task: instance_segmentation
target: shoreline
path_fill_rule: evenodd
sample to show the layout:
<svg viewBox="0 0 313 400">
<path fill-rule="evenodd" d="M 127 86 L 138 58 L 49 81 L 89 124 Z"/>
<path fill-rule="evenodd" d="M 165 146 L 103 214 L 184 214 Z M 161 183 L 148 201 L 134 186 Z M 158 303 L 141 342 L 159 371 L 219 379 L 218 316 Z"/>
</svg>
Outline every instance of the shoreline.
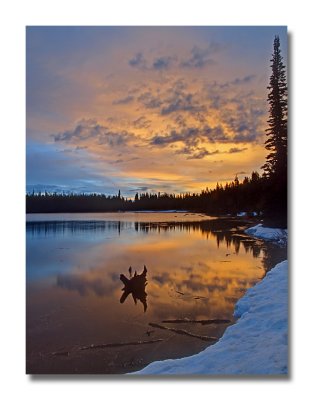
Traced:
<svg viewBox="0 0 313 400">
<path fill-rule="evenodd" d="M 288 372 L 288 259 L 275 265 L 259 283 L 247 290 L 244 296 L 236 303 L 233 315 L 238 318 L 235 324 L 228 327 L 218 342 L 195 355 L 174 360 L 166 360 L 153 362 L 141 370 L 129 374 L 132 375 L 232 375 L 270 375 L 287 376 Z M 287 245 L 287 230 L 262 227 L 262 223 L 244 230 L 246 234 L 282 245 Z"/>
</svg>

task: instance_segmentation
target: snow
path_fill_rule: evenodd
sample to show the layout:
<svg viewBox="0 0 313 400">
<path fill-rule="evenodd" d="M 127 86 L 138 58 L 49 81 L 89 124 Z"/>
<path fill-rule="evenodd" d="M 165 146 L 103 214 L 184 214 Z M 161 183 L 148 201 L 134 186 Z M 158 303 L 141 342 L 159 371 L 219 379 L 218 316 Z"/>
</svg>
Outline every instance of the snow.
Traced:
<svg viewBox="0 0 313 400">
<path fill-rule="evenodd" d="M 263 280 L 253 287 L 247 290 L 245 294 L 236 304 L 234 314 L 238 319 L 235 324 L 227 328 L 222 338 L 216 343 L 198 354 L 180 359 L 159 361 L 153 362 L 143 369 L 132 374 L 147 375 L 188 375 L 192 374 L 199 375 L 205 374 L 214 375 L 287 375 L 288 371 L 288 261 L 284 260 L 269 271 Z M 252 228 L 248 228 L 246 232 L 254 236 L 280 243 L 287 240 L 287 230 L 265 228 L 260 224 Z"/>
<path fill-rule="evenodd" d="M 249 212 L 243 211 L 241 211 L 237 213 L 237 216 L 240 217 L 255 216 L 256 216 L 259 214 L 255 211 Z"/>
<path fill-rule="evenodd" d="M 265 227 L 261 224 L 249 228 L 245 230 L 245 233 L 258 238 L 270 241 L 273 241 L 281 245 L 286 245 L 287 243 L 288 233 L 287 229 L 269 228 Z"/>
<path fill-rule="evenodd" d="M 134 373 L 144 375 L 167 374 L 181 374 L 240 375 L 283 375 L 288 373 L 288 261 L 283 261 L 275 266 L 260 283 L 248 290 L 243 298 L 237 302 L 234 315 L 240 319 L 226 330 L 224 336 L 215 344 L 196 355 L 176 360 L 169 360 L 153 362 L 142 370 Z"/>
<path fill-rule="evenodd" d="M 237 215 L 238 217 L 242 217 L 247 216 L 247 212 L 241 211 L 243 212 L 238 212 Z"/>
<path fill-rule="evenodd" d="M 133 211 L 136 213 L 188 213 L 188 211 L 186 210 L 178 210 L 172 209 L 174 210 L 145 210 Z"/>
</svg>

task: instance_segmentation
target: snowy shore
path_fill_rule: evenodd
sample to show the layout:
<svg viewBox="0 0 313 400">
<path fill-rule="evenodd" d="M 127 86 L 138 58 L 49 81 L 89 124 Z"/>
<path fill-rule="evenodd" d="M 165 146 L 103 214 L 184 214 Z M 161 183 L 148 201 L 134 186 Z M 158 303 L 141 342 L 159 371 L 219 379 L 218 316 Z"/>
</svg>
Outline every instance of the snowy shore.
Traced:
<svg viewBox="0 0 313 400">
<path fill-rule="evenodd" d="M 254 237 L 269 241 L 272 241 L 280 245 L 287 245 L 288 233 L 287 229 L 271 228 L 263 227 L 262 223 L 257 225 L 249 228 L 245 230 L 245 234 L 246 233 Z"/>
<path fill-rule="evenodd" d="M 288 371 L 288 261 L 286 260 L 276 265 L 272 270 L 268 272 L 264 279 L 256 285 L 248 290 L 244 296 L 238 301 L 235 307 L 234 316 L 239 318 L 235 324 L 227 328 L 222 338 L 216 343 L 198 354 L 180 359 L 159 361 L 150 364 L 142 370 L 133 373 L 143 375 L 188 375 L 192 374 L 227 375 L 286 375 Z M 249 234 L 275 241 L 280 244 L 287 239 L 287 231 L 267 228 L 258 225 L 247 230 Z"/>
</svg>

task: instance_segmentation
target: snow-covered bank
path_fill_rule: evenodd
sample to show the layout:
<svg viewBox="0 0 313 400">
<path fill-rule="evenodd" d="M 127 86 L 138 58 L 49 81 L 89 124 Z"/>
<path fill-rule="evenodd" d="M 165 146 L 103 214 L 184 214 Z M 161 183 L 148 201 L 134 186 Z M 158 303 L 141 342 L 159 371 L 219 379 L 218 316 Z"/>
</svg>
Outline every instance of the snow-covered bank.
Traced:
<svg viewBox="0 0 313 400">
<path fill-rule="evenodd" d="M 288 232 L 287 229 L 269 228 L 265 227 L 264 228 L 262 224 L 258 224 L 258 225 L 249 228 L 245 230 L 245 234 L 246 233 L 254 237 L 270 241 L 273 241 L 281 245 L 286 245 L 288 236 Z"/>
<path fill-rule="evenodd" d="M 237 302 L 234 315 L 240 319 L 226 330 L 222 338 L 215 344 L 196 355 L 176 360 L 169 360 L 153 362 L 142 370 L 134 373 L 151 375 L 162 374 L 167 375 L 192 374 L 229 375 L 282 375 L 288 373 L 288 261 L 283 261 L 275 266 L 260 283 L 248 290 L 242 299 Z"/>
<path fill-rule="evenodd" d="M 238 301 L 235 307 L 234 316 L 240 319 L 226 330 L 222 338 L 215 344 L 196 355 L 176 360 L 169 360 L 153 362 L 142 370 L 134 373 L 145 375 L 156 375 L 160 374 L 171 375 L 209 374 L 214 375 L 286 375 L 288 371 L 288 261 L 285 260 L 274 267 L 261 282 L 247 291 L 243 298 Z M 287 230 L 267 228 L 259 224 L 244 231 L 249 235 L 271 241 L 281 245 L 286 245 L 288 236 Z"/>
</svg>

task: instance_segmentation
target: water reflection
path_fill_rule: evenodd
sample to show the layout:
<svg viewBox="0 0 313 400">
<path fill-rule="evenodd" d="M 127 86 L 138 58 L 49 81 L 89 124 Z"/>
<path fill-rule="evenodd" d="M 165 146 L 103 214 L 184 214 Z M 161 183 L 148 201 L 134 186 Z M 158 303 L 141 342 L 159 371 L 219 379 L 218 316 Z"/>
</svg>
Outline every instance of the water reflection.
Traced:
<svg viewBox="0 0 313 400">
<path fill-rule="evenodd" d="M 89 232 L 99 233 L 107 231 L 117 230 L 119 234 L 124 230 L 128 230 L 133 227 L 133 222 L 125 221 L 59 221 L 37 221 L 35 222 L 29 220 L 26 224 L 26 232 L 34 236 L 49 235 L 56 235 L 82 232 L 91 231 Z"/>
<path fill-rule="evenodd" d="M 137 304 L 137 299 L 143 304 L 145 313 L 147 309 L 147 293 L 144 291 L 147 284 L 146 274 L 147 276 L 147 269 L 145 265 L 143 271 L 139 276 L 135 270 L 135 274 L 132 278 L 132 271 L 131 267 L 129 268 L 130 278 L 129 280 L 124 274 L 120 274 L 120 280 L 124 283 L 125 287 L 121 290 L 125 293 L 123 293 L 120 299 L 120 303 L 124 303 L 130 293 L 133 298 L 135 304 Z"/>
<path fill-rule="evenodd" d="M 178 222 L 174 221 L 162 222 L 143 222 L 121 221 L 50 221 L 26 222 L 26 232 L 32 236 L 65 235 L 82 232 L 83 233 L 88 232 L 96 234 L 116 231 L 120 236 L 124 233 L 129 234 L 129 231 L 133 230 L 138 233 L 169 233 L 177 231 L 196 232 L 200 232 L 209 239 L 209 236 L 214 237 L 218 248 L 222 243 L 226 243 L 227 248 L 233 245 L 236 255 L 240 250 L 240 246 L 243 246 L 246 252 L 252 252 L 254 257 L 259 257 L 262 249 L 259 242 L 244 234 L 245 223 L 237 219 L 233 219 L 229 218 L 225 219 L 216 219 L 200 221 L 190 221 Z"/>
<path fill-rule="evenodd" d="M 27 222 L 27 357 L 28 371 L 46 373 L 76 372 L 87 373 L 121 373 L 140 368 L 149 362 L 160 359 L 182 357 L 201 351 L 206 345 L 197 336 L 221 336 L 226 326 L 189 323 L 188 328 L 194 337 L 185 337 L 166 330 L 151 330 L 151 323 L 159 324 L 166 320 L 181 320 L 188 319 L 194 321 L 217 319 L 232 320 L 234 305 L 246 290 L 262 278 L 267 269 L 275 264 L 268 244 L 251 238 L 244 234 L 245 222 L 237 219 L 182 221 L 185 216 L 174 217 L 157 214 L 140 216 L 141 220 L 89 220 L 83 215 L 84 220 L 63 221 Z M 98 353 L 94 351 L 76 354 L 73 350 L 68 357 L 48 357 L 53 352 L 58 354 L 73 349 L 77 346 L 92 344 L 142 342 L 149 336 L 154 340 L 163 339 L 144 348 L 125 348 L 117 351 L 107 348 Z M 149 265 L 149 307 L 147 307 L 147 267 L 141 267 L 136 271 L 128 265 L 144 266 Z M 132 301 L 142 303 L 136 308 Z M 121 280 L 125 286 L 121 294 Z"/>
<path fill-rule="evenodd" d="M 222 244 L 226 244 L 227 249 L 232 249 L 233 253 L 238 255 L 241 248 L 247 253 L 251 253 L 254 258 L 262 258 L 263 265 L 266 272 L 282 257 L 279 255 L 273 259 L 267 245 L 265 246 L 263 242 L 252 238 L 244 233 L 244 229 L 247 227 L 245 222 L 239 219 L 233 218 L 219 218 L 214 219 L 195 221 L 172 221 L 160 222 L 120 221 L 87 220 L 81 221 L 77 220 L 69 221 L 28 221 L 26 224 L 26 233 L 32 237 L 52 236 L 56 237 L 89 233 L 98 238 L 107 233 L 111 235 L 126 236 L 133 234 L 147 234 L 152 233 L 161 235 L 165 233 L 171 234 L 177 232 L 200 233 L 209 240 L 214 238 L 218 249 Z M 224 257 L 228 257 L 232 253 L 226 253 Z M 171 217 L 167 216 L 168 220 Z"/>
<path fill-rule="evenodd" d="M 88 279 L 83 276 L 75 274 L 70 274 L 66 275 L 62 274 L 58 274 L 56 278 L 56 285 L 62 289 L 66 289 L 70 291 L 77 292 L 82 296 L 86 296 L 90 293 L 94 293 L 96 295 L 101 297 L 106 296 L 111 296 L 114 290 L 114 286 L 110 285 L 110 281 L 114 281 L 116 277 L 112 274 L 107 277 L 106 281 L 98 277 L 92 279 Z"/>
</svg>

